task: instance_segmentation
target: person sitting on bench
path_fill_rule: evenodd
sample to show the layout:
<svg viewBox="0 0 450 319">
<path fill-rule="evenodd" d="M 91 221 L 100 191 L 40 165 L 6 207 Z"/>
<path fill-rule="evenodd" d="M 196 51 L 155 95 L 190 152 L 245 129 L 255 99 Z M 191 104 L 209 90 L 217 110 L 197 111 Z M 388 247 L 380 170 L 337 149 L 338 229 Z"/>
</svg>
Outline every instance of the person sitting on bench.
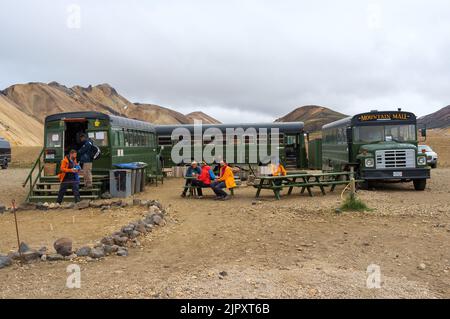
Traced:
<svg viewBox="0 0 450 319">
<path fill-rule="evenodd" d="M 203 197 L 201 188 L 207 188 L 211 187 L 211 180 L 215 180 L 216 178 L 210 166 L 209 166 L 203 161 L 202 163 L 201 172 L 197 179 L 193 180 L 192 181 L 191 185 L 195 187 L 196 185 L 197 189 L 197 193 L 199 199 Z"/>
<path fill-rule="evenodd" d="M 284 167 L 280 162 L 279 159 L 274 159 L 270 165 L 270 169 L 272 177 L 273 176 L 286 176 L 287 174 L 287 173 Z"/>
<path fill-rule="evenodd" d="M 222 160 L 220 163 L 219 178 L 214 181 L 211 186 L 216 195 L 216 199 L 224 200 L 228 200 L 230 198 L 228 194 L 222 189 L 226 188 L 231 189 L 236 187 L 233 170 L 228 166 L 226 162 Z"/>
<path fill-rule="evenodd" d="M 196 177 L 201 174 L 201 168 L 196 161 L 193 161 L 186 171 L 185 177 Z M 191 179 L 186 179 L 185 186 L 185 187 L 181 195 L 183 197 L 185 197 L 188 190 L 191 185 L 193 180 Z M 202 193 L 201 188 L 196 192 Z"/>
</svg>

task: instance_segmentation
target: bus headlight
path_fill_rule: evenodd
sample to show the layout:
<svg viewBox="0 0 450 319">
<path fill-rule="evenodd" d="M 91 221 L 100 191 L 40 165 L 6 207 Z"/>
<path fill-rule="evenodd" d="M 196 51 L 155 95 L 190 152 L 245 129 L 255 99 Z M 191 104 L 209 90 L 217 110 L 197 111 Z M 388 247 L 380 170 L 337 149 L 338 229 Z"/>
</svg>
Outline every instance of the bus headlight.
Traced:
<svg viewBox="0 0 450 319">
<path fill-rule="evenodd" d="M 368 168 L 374 167 L 374 159 L 372 158 L 366 158 L 365 161 L 365 167 L 370 167 Z"/>
<path fill-rule="evenodd" d="M 426 165 L 426 157 L 424 156 L 419 156 L 417 159 L 418 166 L 419 165 Z"/>
</svg>

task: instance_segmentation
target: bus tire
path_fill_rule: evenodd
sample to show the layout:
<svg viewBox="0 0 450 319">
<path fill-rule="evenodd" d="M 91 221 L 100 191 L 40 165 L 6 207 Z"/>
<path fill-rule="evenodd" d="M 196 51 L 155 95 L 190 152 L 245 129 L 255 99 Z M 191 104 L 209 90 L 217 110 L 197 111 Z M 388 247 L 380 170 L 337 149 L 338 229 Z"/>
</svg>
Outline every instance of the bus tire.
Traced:
<svg viewBox="0 0 450 319">
<path fill-rule="evenodd" d="M 415 179 L 414 181 L 413 179 L 414 189 L 416 189 L 414 190 L 421 191 L 425 190 L 426 186 L 426 179 Z"/>
<path fill-rule="evenodd" d="M 0 167 L 3 169 L 7 169 L 8 167 L 8 162 L 6 162 Z"/>
<path fill-rule="evenodd" d="M 437 168 L 437 163 L 435 163 L 431 165 L 432 170 L 433 169 Z"/>
</svg>

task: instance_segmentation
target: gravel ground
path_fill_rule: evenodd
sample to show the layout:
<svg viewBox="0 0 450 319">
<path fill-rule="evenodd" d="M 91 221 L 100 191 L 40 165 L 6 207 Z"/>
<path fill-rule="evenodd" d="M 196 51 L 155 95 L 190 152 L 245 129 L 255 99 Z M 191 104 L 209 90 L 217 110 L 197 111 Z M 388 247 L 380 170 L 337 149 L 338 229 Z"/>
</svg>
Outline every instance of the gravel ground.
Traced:
<svg viewBox="0 0 450 319">
<path fill-rule="evenodd" d="M 375 190 L 358 192 L 360 197 L 374 210 L 363 213 L 336 213 L 335 208 L 340 204 L 339 190 L 323 197 L 317 190 L 314 197 L 295 194 L 278 201 L 267 191 L 258 203 L 253 200 L 254 188 L 239 188 L 234 199 L 224 202 L 213 201 L 210 190 L 204 200 L 180 198 L 182 179 L 169 179 L 161 188 L 149 187 L 139 198 L 160 200 L 169 212 L 166 226 L 157 229 L 141 240 L 141 248 L 131 249 L 128 257 L 111 257 L 95 262 L 79 262 L 82 270 L 82 285 L 80 289 L 69 289 L 65 287 L 69 262 L 35 263 L 21 267 L 17 265 L 0 270 L 1 298 L 96 298 L 194 298 L 198 297 L 319 298 L 450 298 L 450 169 L 437 169 L 432 171 L 432 178 L 424 192 L 415 192 L 411 184 L 378 186 Z M 91 242 L 127 219 L 134 220 L 141 212 L 134 207 L 117 212 L 118 216 L 110 217 L 91 211 L 65 211 L 68 217 L 78 213 L 77 220 L 87 221 L 74 224 L 60 221 L 58 235 L 75 238 L 77 243 Z M 41 226 L 64 219 L 62 212 L 38 212 L 27 212 L 19 214 L 23 233 L 34 233 L 27 243 L 33 247 L 52 241 L 55 235 Z M 17 182 L 22 181 L 25 170 L 11 170 L 5 171 L 11 179 L 1 179 L 0 200 L 5 202 L 12 196 L 24 196 L 23 191 Z M 0 216 L 0 240 L 3 250 L 14 248 L 14 242 L 10 241 L 11 215 Z M 367 267 L 372 264 L 380 266 L 381 289 L 367 289 L 366 282 L 368 277 Z"/>
</svg>

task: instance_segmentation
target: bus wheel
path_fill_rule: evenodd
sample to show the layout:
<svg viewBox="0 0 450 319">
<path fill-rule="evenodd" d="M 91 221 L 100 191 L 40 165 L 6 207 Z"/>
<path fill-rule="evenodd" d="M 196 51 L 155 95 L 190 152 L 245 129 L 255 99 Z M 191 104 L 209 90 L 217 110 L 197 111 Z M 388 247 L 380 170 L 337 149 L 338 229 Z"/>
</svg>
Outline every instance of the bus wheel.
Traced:
<svg viewBox="0 0 450 319">
<path fill-rule="evenodd" d="M 364 180 L 364 182 L 359 182 L 358 184 L 360 189 L 365 190 L 371 190 L 369 189 L 373 188 L 373 182 L 372 182 L 368 180 Z"/>
<path fill-rule="evenodd" d="M 426 185 L 426 179 L 415 179 L 414 181 L 413 179 L 414 189 L 418 191 L 423 191 L 425 189 Z"/>
<path fill-rule="evenodd" d="M 7 162 L 0 167 L 3 169 L 7 169 L 8 167 L 8 163 Z"/>
</svg>

